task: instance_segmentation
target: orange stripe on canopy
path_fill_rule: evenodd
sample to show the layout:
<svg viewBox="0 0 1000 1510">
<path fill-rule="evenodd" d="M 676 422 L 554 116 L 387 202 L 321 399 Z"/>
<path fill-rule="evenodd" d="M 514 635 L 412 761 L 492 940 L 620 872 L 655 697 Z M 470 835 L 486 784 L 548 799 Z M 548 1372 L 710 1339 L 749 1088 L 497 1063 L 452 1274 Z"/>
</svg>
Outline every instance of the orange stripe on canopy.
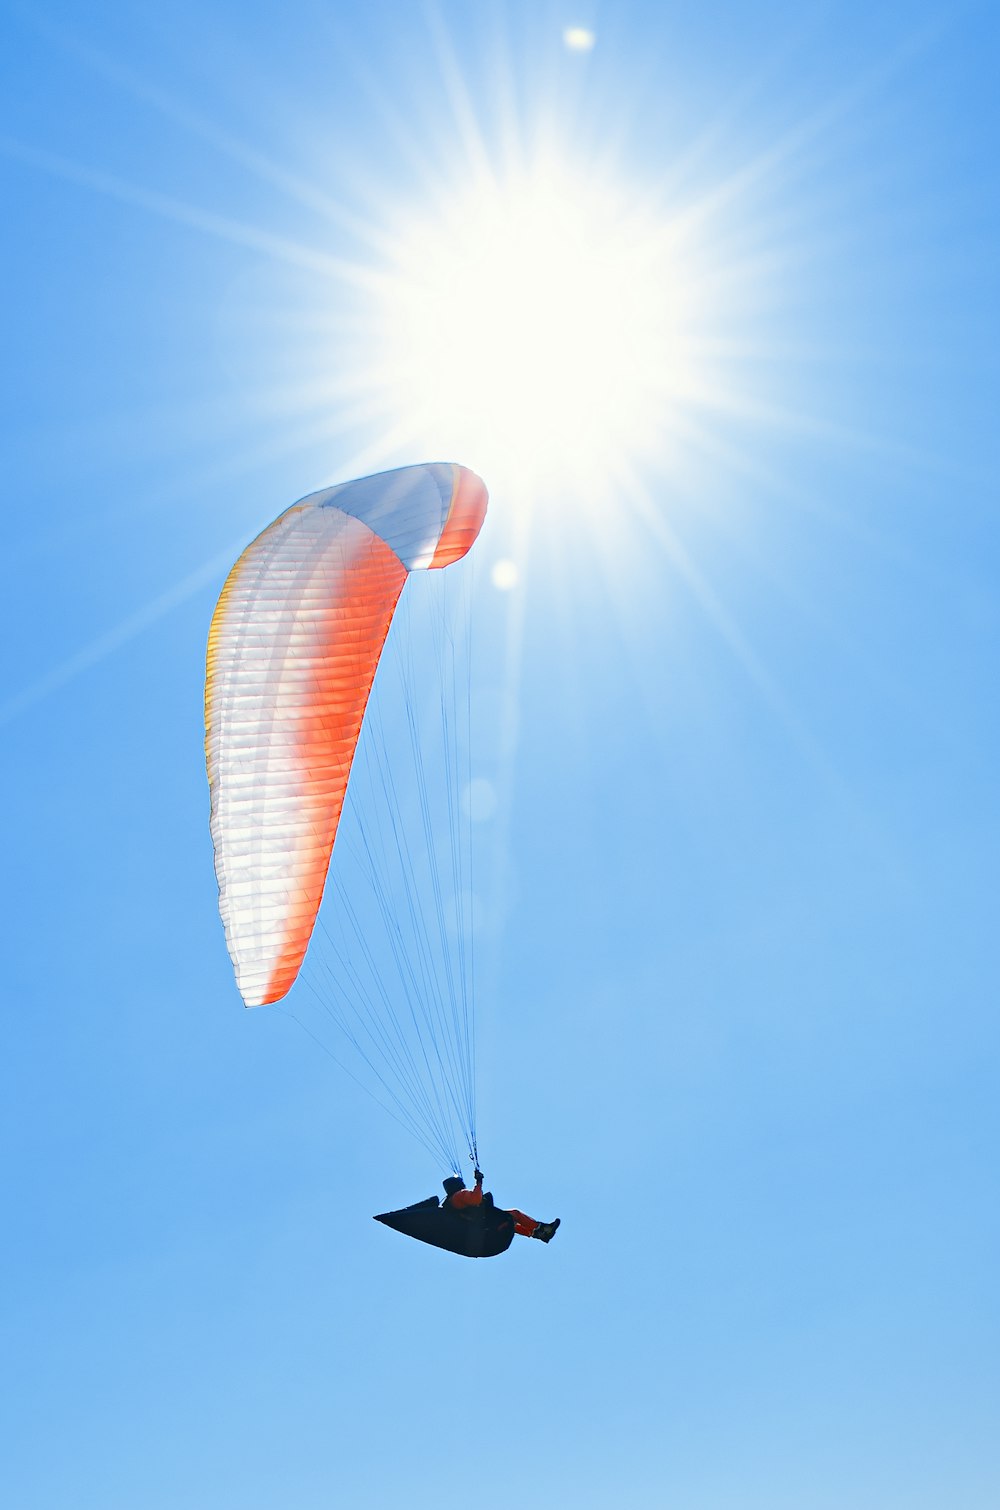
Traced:
<svg viewBox="0 0 1000 1510">
<path fill-rule="evenodd" d="M 450 508 L 429 568 L 442 568 L 465 556 L 477 537 L 484 521 L 487 507 L 487 491 L 481 479 L 472 471 L 463 467 L 455 467 L 456 477 Z"/>
<path fill-rule="evenodd" d="M 299 794 L 307 832 L 301 837 L 292 864 L 294 876 L 283 936 L 277 944 L 273 971 L 261 1004 L 276 1002 L 287 993 L 302 964 L 320 906 L 351 767 L 377 665 L 407 572 L 395 555 L 379 537 L 365 529 L 366 538 L 330 585 L 333 591 L 328 609 L 316 630 L 314 674 L 296 721 Z"/>
</svg>

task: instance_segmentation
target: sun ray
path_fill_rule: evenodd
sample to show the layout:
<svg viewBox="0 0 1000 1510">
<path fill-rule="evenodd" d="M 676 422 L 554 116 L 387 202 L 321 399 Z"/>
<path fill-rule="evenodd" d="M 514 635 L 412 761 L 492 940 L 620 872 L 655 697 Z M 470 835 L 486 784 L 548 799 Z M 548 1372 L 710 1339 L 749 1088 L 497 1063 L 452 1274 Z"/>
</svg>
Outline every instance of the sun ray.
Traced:
<svg viewBox="0 0 1000 1510">
<path fill-rule="evenodd" d="M 825 749 L 807 727 L 784 692 L 751 645 L 749 640 L 667 520 L 646 491 L 640 490 L 636 497 L 637 510 L 649 534 L 658 543 L 676 576 L 683 581 L 755 688 L 781 724 L 802 756 L 853 811 L 857 805 L 841 772 L 835 767 Z"/>
<path fill-rule="evenodd" d="M 91 641 L 27 687 L 0 705 L 0 726 L 8 725 L 28 710 L 116 652 L 218 578 L 231 564 L 233 550 L 240 548 L 241 542 L 234 542 L 143 607 Z"/>
<path fill-rule="evenodd" d="M 32 16 L 31 23 L 39 33 L 73 55 L 98 75 L 183 130 L 187 131 L 222 155 L 250 170 L 260 181 L 278 188 L 289 198 L 319 213 L 325 220 L 347 231 L 358 239 L 364 239 L 377 229 L 372 223 L 330 196 L 321 186 L 294 173 L 216 124 L 208 116 L 65 26 L 43 16 Z"/>
<path fill-rule="evenodd" d="M 144 188 L 107 171 L 79 163 L 63 155 L 29 145 L 7 135 L 0 135 L 0 154 L 50 175 L 92 190 L 107 197 L 180 225 L 186 225 L 214 238 L 265 253 L 271 259 L 332 279 L 360 290 L 378 287 L 378 276 L 363 262 L 341 258 L 222 215 L 193 206 L 151 189 Z"/>
</svg>

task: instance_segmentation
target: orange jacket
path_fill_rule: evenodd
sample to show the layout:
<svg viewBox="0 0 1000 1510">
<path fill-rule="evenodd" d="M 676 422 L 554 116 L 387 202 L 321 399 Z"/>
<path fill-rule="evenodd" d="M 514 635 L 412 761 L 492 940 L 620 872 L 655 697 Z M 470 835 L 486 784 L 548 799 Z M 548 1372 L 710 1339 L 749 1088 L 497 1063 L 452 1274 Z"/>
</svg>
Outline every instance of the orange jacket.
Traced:
<svg viewBox="0 0 1000 1510">
<path fill-rule="evenodd" d="M 460 1209 L 481 1205 L 483 1197 L 482 1182 L 482 1176 L 477 1181 L 474 1188 L 461 1190 L 447 1198 L 445 1204 Z"/>
</svg>

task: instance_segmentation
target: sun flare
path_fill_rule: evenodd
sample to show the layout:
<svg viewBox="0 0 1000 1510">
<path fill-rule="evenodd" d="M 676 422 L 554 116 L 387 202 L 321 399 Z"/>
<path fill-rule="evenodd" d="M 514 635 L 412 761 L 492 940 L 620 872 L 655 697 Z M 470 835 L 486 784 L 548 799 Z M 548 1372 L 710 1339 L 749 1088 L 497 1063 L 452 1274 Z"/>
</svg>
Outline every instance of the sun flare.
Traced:
<svg viewBox="0 0 1000 1510">
<path fill-rule="evenodd" d="M 670 233 L 629 210 L 621 192 L 580 180 L 551 166 L 501 181 L 490 176 L 467 198 L 458 198 L 434 219 L 411 224 L 396 244 L 394 272 L 383 294 L 381 367 L 427 453 L 456 454 L 494 480 L 513 474 L 534 488 L 558 480 L 579 489 L 599 487 L 619 469 L 623 454 L 634 460 L 662 449 L 672 399 L 685 384 L 683 329 L 687 315 L 682 268 L 671 260 Z"/>
</svg>

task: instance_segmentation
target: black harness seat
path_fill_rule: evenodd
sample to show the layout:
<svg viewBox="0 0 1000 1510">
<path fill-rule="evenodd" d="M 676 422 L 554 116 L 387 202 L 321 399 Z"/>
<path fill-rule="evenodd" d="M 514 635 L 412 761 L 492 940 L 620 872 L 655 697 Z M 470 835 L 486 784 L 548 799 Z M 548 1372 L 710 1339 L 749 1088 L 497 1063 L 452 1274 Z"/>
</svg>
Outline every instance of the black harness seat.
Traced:
<svg viewBox="0 0 1000 1510">
<path fill-rule="evenodd" d="M 484 1258 L 498 1256 L 510 1246 L 515 1232 L 515 1219 L 511 1213 L 494 1206 L 488 1195 L 481 1205 L 457 1209 L 432 1197 L 399 1210 L 378 1215 L 374 1219 L 405 1235 L 456 1254 L 471 1258 Z"/>
</svg>

